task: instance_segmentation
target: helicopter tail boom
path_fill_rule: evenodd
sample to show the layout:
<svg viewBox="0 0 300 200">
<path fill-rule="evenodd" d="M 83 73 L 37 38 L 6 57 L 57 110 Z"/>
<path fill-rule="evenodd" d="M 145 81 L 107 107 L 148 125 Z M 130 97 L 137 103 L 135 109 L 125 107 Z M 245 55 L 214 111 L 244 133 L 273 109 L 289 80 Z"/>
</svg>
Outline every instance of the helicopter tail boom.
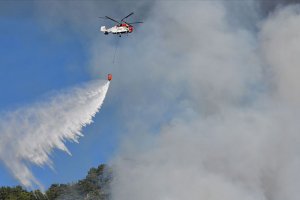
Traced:
<svg viewBox="0 0 300 200">
<path fill-rule="evenodd" d="M 101 26 L 100 31 L 106 33 L 104 34 L 108 34 L 109 33 L 109 29 L 108 31 L 105 26 Z"/>
</svg>

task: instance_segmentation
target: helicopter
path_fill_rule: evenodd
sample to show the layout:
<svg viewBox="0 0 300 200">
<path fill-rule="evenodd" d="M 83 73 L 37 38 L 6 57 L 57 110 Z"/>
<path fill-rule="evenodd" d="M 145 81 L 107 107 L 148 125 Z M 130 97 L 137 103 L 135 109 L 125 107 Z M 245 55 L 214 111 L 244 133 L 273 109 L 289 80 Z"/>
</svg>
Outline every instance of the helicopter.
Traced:
<svg viewBox="0 0 300 200">
<path fill-rule="evenodd" d="M 105 26 L 101 26 L 100 30 L 102 33 L 103 31 L 105 35 L 108 35 L 110 33 L 119 35 L 120 38 L 121 36 L 121 34 L 125 34 L 132 33 L 134 29 L 133 24 L 137 24 L 142 23 L 144 22 L 130 22 L 130 23 L 125 21 L 127 18 L 134 14 L 133 12 L 131 13 L 125 17 L 120 20 L 122 21 L 118 21 L 112 18 L 107 16 L 103 17 L 98 17 L 104 19 L 108 19 L 117 23 L 118 24 L 110 28 L 106 28 Z"/>
</svg>

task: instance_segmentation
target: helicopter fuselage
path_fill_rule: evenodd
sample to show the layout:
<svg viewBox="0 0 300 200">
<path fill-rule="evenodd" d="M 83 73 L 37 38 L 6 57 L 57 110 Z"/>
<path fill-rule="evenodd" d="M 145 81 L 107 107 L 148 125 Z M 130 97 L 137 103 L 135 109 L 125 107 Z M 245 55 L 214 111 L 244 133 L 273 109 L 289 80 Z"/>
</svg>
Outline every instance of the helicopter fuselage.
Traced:
<svg viewBox="0 0 300 200">
<path fill-rule="evenodd" d="M 102 26 L 100 29 L 101 32 L 105 32 L 103 33 L 106 34 L 106 35 L 110 33 L 115 34 L 122 34 L 129 33 L 133 32 L 133 27 L 125 23 L 121 23 L 123 24 L 117 25 L 107 29 L 105 26 Z"/>
</svg>

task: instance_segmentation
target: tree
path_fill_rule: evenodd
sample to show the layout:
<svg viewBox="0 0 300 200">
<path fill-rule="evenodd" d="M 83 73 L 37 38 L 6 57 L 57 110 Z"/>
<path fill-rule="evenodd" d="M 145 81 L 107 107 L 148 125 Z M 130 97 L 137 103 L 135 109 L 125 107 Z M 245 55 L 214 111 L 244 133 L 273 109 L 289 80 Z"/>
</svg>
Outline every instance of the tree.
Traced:
<svg viewBox="0 0 300 200">
<path fill-rule="evenodd" d="M 112 179 L 112 170 L 106 165 L 102 164 L 96 168 L 92 168 L 88 171 L 87 176 L 83 179 L 75 183 L 71 184 L 52 184 L 47 191 L 43 194 L 40 190 L 36 190 L 28 192 L 20 186 L 12 187 L 0 187 L 0 200 L 83 200 L 81 199 L 90 200 L 107 200 L 109 197 L 109 186 Z"/>
</svg>

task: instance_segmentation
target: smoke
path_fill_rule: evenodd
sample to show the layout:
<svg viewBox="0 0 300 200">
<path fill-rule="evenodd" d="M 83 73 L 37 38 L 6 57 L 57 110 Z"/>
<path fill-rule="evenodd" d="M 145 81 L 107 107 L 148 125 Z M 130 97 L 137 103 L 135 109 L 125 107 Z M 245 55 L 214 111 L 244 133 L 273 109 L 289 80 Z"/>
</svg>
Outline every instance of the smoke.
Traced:
<svg viewBox="0 0 300 200">
<path fill-rule="evenodd" d="M 299 65 L 300 61 L 299 57 L 300 49 L 297 44 L 300 40 L 299 30 L 300 20 L 299 10 L 300 11 L 299 6 L 289 6 L 284 9 L 278 10 L 270 16 L 270 19 L 266 21 L 262 27 L 261 35 L 262 47 L 263 52 L 266 62 L 272 67 L 271 69 L 274 76 L 274 80 L 273 81 L 278 90 L 278 96 L 290 105 L 297 107 L 300 101 L 299 80 L 298 75 L 300 71 Z"/>
<path fill-rule="evenodd" d="M 173 200 L 180 199 L 200 199 L 213 200 L 220 199 L 237 200 L 241 199 L 254 200 L 265 200 L 298 199 L 300 182 L 298 170 L 300 166 L 299 149 L 299 77 L 299 36 L 300 10 L 298 5 L 278 8 L 265 19 L 259 19 L 259 12 L 253 14 L 237 12 L 237 8 L 245 6 L 250 8 L 240 10 L 252 12 L 257 9 L 254 1 L 244 5 L 238 3 L 229 5 L 225 2 L 215 1 L 159 2 L 155 4 L 149 20 L 142 33 L 135 36 L 138 41 L 133 48 L 124 46 L 120 60 L 131 57 L 130 66 L 120 72 L 124 76 L 132 76 L 135 80 L 121 80 L 124 88 L 131 86 L 123 100 L 125 105 L 120 110 L 124 113 L 130 112 L 131 119 L 126 118 L 124 126 L 128 132 L 124 138 L 118 154 L 111 162 L 114 168 L 114 179 L 112 185 L 112 198 L 128 200 L 149 199 Z M 256 19 L 252 23 L 252 27 L 248 24 L 243 26 L 243 20 Z M 94 62 L 100 62 L 103 58 L 95 57 Z M 131 59 L 133 54 L 139 59 Z M 136 40 L 130 40 L 127 45 Z M 231 12 L 232 5 L 235 12 Z M 231 19 L 237 20 L 232 23 Z"/>
<path fill-rule="evenodd" d="M 79 137 L 83 136 L 80 131 L 85 126 L 92 123 L 92 119 L 99 110 L 104 100 L 109 86 L 109 82 L 99 81 L 92 81 L 67 90 L 54 93 L 34 104 L 30 105 L 8 112 L 2 114 L 0 120 L 0 131 L 1 135 L 0 146 L 0 159 L 20 182 L 23 186 L 30 187 L 37 186 L 43 189 L 42 185 L 34 176 L 30 170 L 29 163 L 40 166 L 47 165 L 53 168 L 53 164 L 49 156 L 54 149 L 59 149 L 71 155 L 64 143 L 68 141 L 78 142 Z"/>
</svg>

